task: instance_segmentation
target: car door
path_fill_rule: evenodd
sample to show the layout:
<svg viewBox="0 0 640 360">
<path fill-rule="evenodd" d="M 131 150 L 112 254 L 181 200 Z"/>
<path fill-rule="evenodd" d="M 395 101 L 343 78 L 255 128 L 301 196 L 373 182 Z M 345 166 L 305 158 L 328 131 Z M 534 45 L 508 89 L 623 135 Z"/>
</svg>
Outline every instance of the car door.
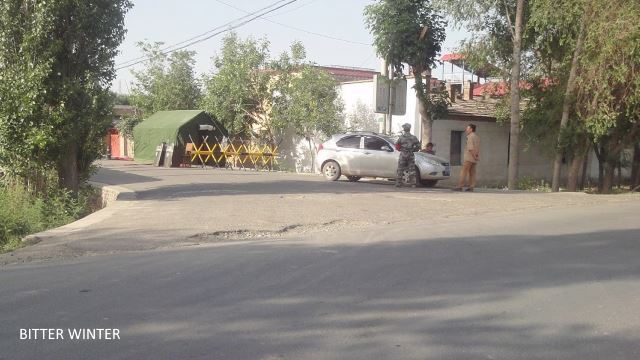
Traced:
<svg viewBox="0 0 640 360">
<path fill-rule="evenodd" d="M 392 144 L 380 137 L 373 135 L 364 136 L 363 146 L 364 148 L 363 172 L 364 176 L 390 178 L 395 177 L 399 153 L 395 151 Z"/>
<path fill-rule="evenodd" d="M 361 175 L 362 171 L 362 163 L 363 157 L 362 140 L 363 140 L 361 135 L 349 135 L 344 137 L 336 142 L 336 158 L 342 170 L 342 173 L 346 175 Z"/>
</svg>

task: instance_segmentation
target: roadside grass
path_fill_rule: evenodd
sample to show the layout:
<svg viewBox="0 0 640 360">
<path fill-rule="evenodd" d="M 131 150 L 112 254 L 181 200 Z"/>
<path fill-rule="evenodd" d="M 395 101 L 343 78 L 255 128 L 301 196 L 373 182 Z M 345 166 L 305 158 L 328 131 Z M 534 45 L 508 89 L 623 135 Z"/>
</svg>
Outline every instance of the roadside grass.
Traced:
<svg viewBox="0 0 640 360">
<path fill-rule="evenodd" d="M 523 190 L 541 192 L 551 192 L 551 184 L 542 179 L 538 179 L 529 176 L 525 176 L 518 179 L 517 189 Z"/>
<path fill-rule="evenodd" d="M 22 184 L 9 182 L 0 185 L 0 253 L 8 252 L 23 246 L 21 239 L 28 235 L 67 224 L 89 214 L 99 208 L 96 201 L 97 191 L 87 186 L 81 190 L 78 196 L 74 196 L 69 192 L 57 187 L 50 187 L 44 192 L 38 193 L 29 189 Z"/>
</svg>

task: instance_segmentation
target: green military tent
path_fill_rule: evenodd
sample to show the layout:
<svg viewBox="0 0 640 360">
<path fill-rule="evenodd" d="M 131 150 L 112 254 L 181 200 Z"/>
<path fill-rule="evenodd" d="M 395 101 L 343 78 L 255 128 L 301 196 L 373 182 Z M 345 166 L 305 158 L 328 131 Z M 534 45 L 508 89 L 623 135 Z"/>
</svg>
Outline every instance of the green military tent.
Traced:
<svg viewBox="0 0 640 360">
<path fill-rule="evenodd" d="M 209 115 L 203 111 L 199 110 L 177 110 L 173 111 L 161 111 L 154 114 L 140 123 L 135 127 L 133 132 L 134 144 L 134 158 L 136 162 L 143 163 L 153 163 L 155 158 L 156 147 L 162 143 L 173 144 L 177 147 L 174 150 L 175 154 L 184 154 L 186 144 L 191 142 L 190 137 L 197 143 L 202 143 L 202 135 L 210 135 L 209 142 L 211 143 L 214 137 L 220 140 L 227 135 L 226 130 L 215 120 Z M 213 127 L 213 131 L 200 131 L 200 125 L 209 125 Z"/>
</svg>

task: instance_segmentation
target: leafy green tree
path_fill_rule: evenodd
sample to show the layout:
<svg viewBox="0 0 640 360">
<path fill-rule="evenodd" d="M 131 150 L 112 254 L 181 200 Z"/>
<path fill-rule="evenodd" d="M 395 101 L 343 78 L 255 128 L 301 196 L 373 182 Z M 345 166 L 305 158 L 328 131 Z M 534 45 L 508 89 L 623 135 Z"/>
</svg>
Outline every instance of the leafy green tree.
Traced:
<svg viewBox="0 0 640 360">
<path fill-rule="evenodd" d="M 488 33 L 483 34 L 476 34 L 474 37 L 461 41 L 458 52 L 463 55 L 466 67 L 477 73 L 482 73 L 489 77 L 499 77 L 505 80 L 509 80 L 510 62 L 511 54 L 509 44 L 506 39 L 493 36 Z"/>
<path fill-rule="evenodd" d="M 195 51 L 177 51 L 167 54 L 160 49 L 163 43 L 157 42 L 152 44 L 141 42 L 138 44 L 147 60 L 143 69 L 139 71 L 132 71 L 136 81 L 131 94 L 131 104 L 142 110 L 146 117 L 158 111 L 169 110 L 190 110 L 197 109 L 201 99 L 201 92 L 199 80 L 195 76 L 194 71 L 195 59 L 194 61 Z"/>
<path fill-rule="evenodd" d="M 436 12 L 429 1 L 419 0 L 381 0 L 376 3 L 367 6 L 364 12 L 367 26 L 374 36 L 374 42 L 378 55 L 390 62 L 394 71 L 394 77 L 404 77 L 403 72 L 404 64 L 408 65 L 415 78 L 415 89 L 418 100 L 422 126 L 422 139 L 423 145 L 431 141 L 432 120 L 430 88 L 431 70 L 436 62 L 436 57 L 441 49 L 441 45 L 445 38 L 445 29 L 446 23 L 441 15 Z"/>
<path fill-rule="evenodd" d="M 274 102 L 272 117 L 275 119 L 275 123 L 280 127 L 290 126 L 295 130 L 296 134 L 303 137 L 308 143 L 312 161 L 312 172 L 314 171 L 315 161 L 315 141 L 318 136 L 327 136 L 339 132 L 343 121 L 342 114 L 343 106 L 336 88 L 337 83 L 329 74 L 322 70 L 309 65 L 304 65 L 291 78 L 289 85 L 278 89 L 279 94 Z"/>
<path fill-rule="evenodd" d="M 588 149 L 588 139 L 577 119 L 575 108 L 575 95 L 579 66 L 579 60 L 582 54 L 583 44 L 589 21 L 590 13 L 590 1 L 574 0 L 553 1 L 549 0 L 531 0 L 531 14 L 528 25 L 536 40 L 534 46 L 537 58 L 538 70 L 536 75 L 548 79 L 542 86 L 549 88 L 537 93 L 548 103 L 548 97 L 552 95 L 559 98 L 555 103 L 560 106 L 561 111 L 552 118 L 553 122 L 559 121 L 559 125 L 555 124 L 547 127 L 547 134 L 555 134 L 556 140 L 552 147 L 555 151 L 554 169 L 552 184 L 552 191 L 559 191 L 560 185 L 560 176 L 563 159 L 572 158 L 567 189 L 574 192 L 577 188 L 578 173 Z M 538 108 L 540 112 L 548 112 L 549 106 Z M 555 128 L 559 131 L 548 131 Z M 540 124 L 546 123 L 541 120 Z"/>
<path fill-rule="evenodd" d="M 352 109 L 352 111 L 347 114 L 346 119 L 349 125 L 348 126 L 349 130 L 354 131 L 373 131 L 375 132 L 379 130 L 379 125 L 377 121 L 376 122 L 376 117 L 372 107 L 358 100 Z"/>
<path fill-rule="evenodd" d="M 584 39 L 584 49 L 580 61 L 580 75 L 577 80 L 577 91 L 576 98 L 579 116 L 584 123 L 584 127 L 592 140 L 600 163 L 601 171 L 600 192 L 609 193 L 612 189 L 616 163 L 620 161 L 622 151 L 637 144 L 640 138 L 640 76 L 636 75 L 640 72 L 640 23 L 636 17 L 640 12 L 640 3 L 634 0 L 618 0 L 608 1 L 598 0 L 591 3 L 593 10 L 589 18 L 589 26 Z"/>
<path fill-rule="evenodd" d="M 113 92 L 111 94 L 114 100 L 114 105 L 131 105 L 131 102 L 130 95 L 126 94 L 122 94 Z"/>
<path fill-rule="evenodd" d="M 318 136 L 331 134 L 338 131 L 342 123 L 342 107 L 336 88 L 336 83 L 331 76 L 305 61 L 306 52 L 303 45 L 297 41 L 293 43 L 289 52 L 284 52 L 275 60 L 270 58 L 267 40 L 257 41 L 251 38 L 243 40 L 232 32 L 223 41 L 222 54 L 214 59 L 216 71 L 205 78 L 205 93 L 202 104 L 204 109 L 212 114 L 226 126 L 232 136 L 253 137 L 276 144 L 276 135 L 284 133 L 290 129 L 307 140 L 313 157 L 313 143 Z"/>
<path fill-rule="evenodd" d="M 523 68 L 522 58 L 523 50 L 527 49 L 527 40 L 524 33 L 528 17 L 528 3 L 524 0 L 506 0 L 502 1 L 486 0 L 436 0 L 437 5 L 456 21 L 461 23 L 465 23 L 469 30 L 482 32 L 485 38 L 483 42 L 485 48 L 495 51 L 496 58 L 505 59 L 510 66 L 509 76 L 510 82 L 510 142 L 508 180 L 508 189 L 517 189 L 519 154 L 520 116 L 520 79 Z M 512 50 L 510 57 L 505 56 L 508 49 Z"/>
<path fill-rule="evenodd" d="M 554 174 L 552 190 L 559 191 L 560 169 L 563 158 L 571 161 L 568 176 L 567 189 L 574 192 L 577 188 L 578 176 L 591 142 L 600 162 L 600 191 L 608 192 L 613 182 L 614 166 L 618 165 L 623 147 L 632 147 L 639 137 L 633 125 L 636 120 L 634 113 L 623 109 L 634 109 L 636 83 L 626 79 L 635 79 L 633 72 L 638 65 L 638 59 L 634 57 L 637 35 L 637 28 L 631 19 L 637 10 L 637 4 L 633 2 L 618 1 L 550 0 L 531 0 L 529 29 L 535 39 L 536 69 L 537 76 L 548 80 L 535 85 L 525 117 L 525 131 L 538 130 L 538 139 L 552 135 L 554 139 L 550 147 L 555 150 Z"/>
<path fill-rule="evenodd" d="M 131 5 L 129 0 L 99 0 L 95 1 L 57 0 L 46 1 L 26 0 L 8 0 L 0 2 L 0 161 L 14 174 L 29 182 L 48 169 L 56 171 L 61 184 L 76 193 L 81 179 L 87 176 L 92 162 L 103 152 L 102 138 L 110 124 L 112 101 L 108 88 L 115 75 L 113 60 L 124 37 L 124 15 Z"/>
<path fill-rule="evenodd" d="M 143 121 L 142 117 L 138 116 L 126 116 L 119 121 L 116 125 L 116 128 L 121 135 L 131 139 L 133 136 L 133 131 L 136 125 L 137 125 Z"/>
<path fill-rule="evenodd" d="M 267 68 L 270 63 L 268 47 L 269 43 L 265 40 L 241 39 L 234 33 L 230 33 L 224 39 L 221 54 L 212 60 L 216 71 L 206 76 L 204 80 L 205 89 L 202 104 L 203 109 L 215 116 L 226 128 L 232 136 L 249 136 L 253 134 L 253 125 L 266 122 L 266 115 L 270 110 L 271 98 L 270 85 L 273 73 Z"/>
</svg>

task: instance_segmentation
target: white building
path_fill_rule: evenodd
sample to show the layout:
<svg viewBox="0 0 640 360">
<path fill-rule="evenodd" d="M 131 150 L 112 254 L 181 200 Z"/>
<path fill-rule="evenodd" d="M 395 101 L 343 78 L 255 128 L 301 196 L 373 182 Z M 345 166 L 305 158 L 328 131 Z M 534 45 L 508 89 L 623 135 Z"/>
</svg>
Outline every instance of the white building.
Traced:
<svg viewBox="0 0 640 360">
<path fill-rule="evenodd" d="M 452 166 L 452 179 L 442 185 L 452 185 L 458 179 L 466 138 L 464 131 L 468 123 L 474 123 L 477 128 L 477 133 L 481 140 L 481 160 L 478 166 L 478 181 L 480 185 L 501 185 L 507 182 L 509 147 L 509 126 L 497 123 L 494 115 L 496 99 L 473 95 L 474 91 L 470 81 L 465 81 L 464 95 L 456 94 L 462 90 L 462 85 L 453 85 L 449 95 L 453 92 L 452 103 L 446 118 L 434 121 L 432 129 L 432 139 L 437 155 L 449 159 Z M 550 181 L 552 174 L 552 160 L 542 150 L 534 145 L 522 143 L 520 157 L 519 175 Z M 373 101 L 374 83 L 372 79 L 368 80 L 341 83 L 339 87 L 347 115 L 359 104 L 366 104 L 373 113 Z M 407 106 L 405 115 L 392 117 L 391 124 L 392 133 L 397 134 L 401 133 L 401 124 L 408 123 L 412 125 L 412 132 L 420 138 L 422 124 L 419 115 L 417 99 L 413 87 L 416 80 L 412 77 L 407 77 Z M 377 114 L 380 119 L 383 114 Z"/>
</svg>

